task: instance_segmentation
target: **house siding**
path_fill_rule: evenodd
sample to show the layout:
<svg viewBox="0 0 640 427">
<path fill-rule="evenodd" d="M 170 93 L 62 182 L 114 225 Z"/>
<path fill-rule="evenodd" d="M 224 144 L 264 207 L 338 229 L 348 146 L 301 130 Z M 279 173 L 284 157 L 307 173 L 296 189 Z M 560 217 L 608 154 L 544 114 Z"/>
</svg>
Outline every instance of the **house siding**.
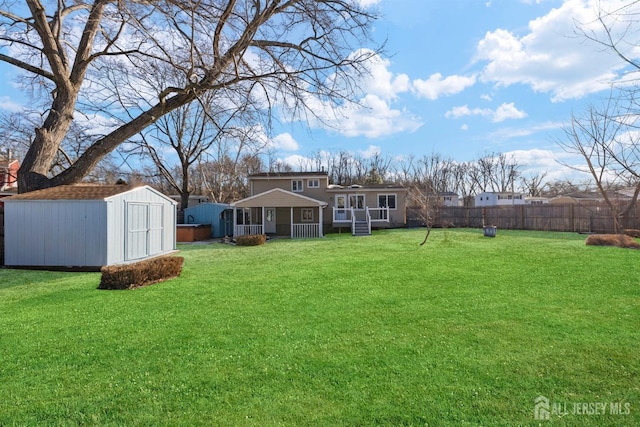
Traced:
<svg viewBox="0 0 640 427">
<path fill-rule="evenodd" d="M 389 209 L 389 223 L 377 223 L 372 226 L 376 228 L 397 228 L 406 226 L 406 189 L 399 187 L 377 188 L 370 188 L 363 187 L 359 188 L 338 188 L 327 190 L 330 197 L 330 206 L 334 206 L 335 195 L 345 194 L 347 198 L 351 195 L 359 194 L 363 194 L 365 206 L 371 208 L 378 208 L 378 196 L 392 194 L 396 195 L 396 209 Z M 332 208 L 326 208 L 325 219 L 331 222 L 332 217 Z"/>
<path fill-rule="evenodd" d="M 302 175 L 299 177 L 258 178 L 252 178 L 251 183 L 251 195 L 255 195 L 277 188 L 298 194 L 304 195 L 320 201 L 328 202 L 326 191 L 328 185 L 328 181 L 327 177 L 315 176 L 306 176 Z M 303 191 L 299 192 L 294 192 L 292 189 L 292 180 L 303 180 Z M 308 179 L 315 179 L 319 180 L 319 188 L 308 188 Z"/>
<path fill-rule="evenodd" d="M 238 207 L 253 207 L 257 206 L 272 207 L 278 207 L 276 220 L 278 233 L 290 234 L 289 228 L 291 223 L 303 223 L 301 216 L 302 208 L 314 208 L 314 223 L 319 221 L 318 215 L 322 216 L 321 222 L 325 231 L 341 227 L 350 227 L 351 223 L 333 223 L 333 209 L 337 195 L 345 195 L 348 199 L 350 195 L 359 194 L 364 196 L 365 207 L 372 208 L 378 208 L 378 195 L 395 195 L 396 201 L 396 208 L 389 211 L 389 222 L 377 221 L 372 222 L 372 228 L 396 228 L 406 226 L 406 204 L 407 192 L 405 188 L 391 185 L 342 187 L 329 186 L 327 173 L 303 173 L 297 174 L 293 173 L 273 174 L 257 174 L 249 177 L 251 197 L 234 204 Z M 303 191 L 292 191 L 292 181 L 303 181 Z M 309 180 L 318 180 L 319 187 L 309 187 Z M 326 203 L 326 207 L 319 213 L 317 207 L 318 202 Z M 292 197 L 290 193 L 312 199 L 313 201 L 305 200 L 301 197 Z M 293 219 L 290 211 L 290 207 L 294 207 Z M 283 212 L 280 208 L 286 206 L 287 212 Z M 282 193 L 273 189 L 280 189 L 288 193 Z M 356 213 L 364 215 L 364 209 Z M 284 217 L 286 224 L 282 223 Z"/>
</svg>

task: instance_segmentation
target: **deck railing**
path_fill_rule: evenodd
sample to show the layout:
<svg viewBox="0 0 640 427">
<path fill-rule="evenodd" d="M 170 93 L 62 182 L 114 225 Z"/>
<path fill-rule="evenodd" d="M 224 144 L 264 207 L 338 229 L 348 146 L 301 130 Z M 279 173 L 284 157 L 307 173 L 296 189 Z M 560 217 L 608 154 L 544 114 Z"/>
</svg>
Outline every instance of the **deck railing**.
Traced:
<svg viewBox="0 0 640 427">
<path fill-rule="evenodd" d="M 263 232 L 263 228 L 261 224 L 256 224 L 258 225 L 236 225 L 235 228 L 234 236 L 250 235 L 259 234 L 264 234 Z"/>
<path fill-rule="evenodd" d="M 344 222 L 347 223 L 351 223 L 352 221 L 352 209 L 343 208 L 339 208 L 333 207 L 333 218 L 332 218 L 334 223 Z"/>
<path fill-rule="evenodd" d="M 366 216 L 362 211 L 357 211 L 353 208 L 343 209 L 333 207 L 333 217 L 332 219 L 333 223 L 352 223 L 356 220 L 364 221 Z M 366 212 L 367 210 L 371 221 L 376 222 L 389 222 L 389 207 L 373 208 L 365 207 Z"/>
<path fill-rule="evenodd" d="M 295 224 L 295 222 L 292 226 L 293 230 L 292 238 L 317 238 L 321 237 L 320 234 L 320 229 L 319 224 L 309 224 L 305 223 Z"/>
<path fill-rule="evenodd" d="M 388 222 L 389 222 L 389 208 L 387 207 L 382 207 L 380 208 L 368 208 L 368 212 L 370 216 L 371 221 Z"/>
</svg>

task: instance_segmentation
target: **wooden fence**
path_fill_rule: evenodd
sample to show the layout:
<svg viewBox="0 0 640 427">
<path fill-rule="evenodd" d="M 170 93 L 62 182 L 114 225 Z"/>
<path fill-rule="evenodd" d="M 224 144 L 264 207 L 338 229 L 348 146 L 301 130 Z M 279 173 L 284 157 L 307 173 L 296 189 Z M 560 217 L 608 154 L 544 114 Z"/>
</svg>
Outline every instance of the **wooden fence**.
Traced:
<svg viewBox="0 0 640 427">
<path fill-rule="evenodd" d="M 539 205 L 494 206 L 490 207 L 441 207 L 436 210 L 433 225 L 438 226 L 448 226 L 472 228 L 477 228 L 486 225 L 494 225 L 501 229 L 520 229 L 527 230 L 608 233 L 613 232 L 613 217 L 609 208 L 601 204 L 595 205 L 569 204 L 564 205 L 546 204 Z M 637 204 L 629 216 L 625 228 L 640 229 L 640 209 Z M 420 218 L 420 211 L 408 207 L 407 214 L 409 226 L 417 226 L 424 225 Z"/>
</svg>

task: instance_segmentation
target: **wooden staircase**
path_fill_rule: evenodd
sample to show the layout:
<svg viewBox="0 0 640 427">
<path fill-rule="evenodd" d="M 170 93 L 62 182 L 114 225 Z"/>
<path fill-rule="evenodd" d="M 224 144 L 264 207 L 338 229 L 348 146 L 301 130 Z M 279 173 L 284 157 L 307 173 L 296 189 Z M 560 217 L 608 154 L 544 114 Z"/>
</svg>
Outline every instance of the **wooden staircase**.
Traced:
<svg viewBox="0 0 640 427">
<path fill-rule="evenodd" d="M 367 221 L 355 221 L 354 226 L 353 224 L 352 235 L 355 236 L 366 236 L 371 235 Z"/>
</svg>

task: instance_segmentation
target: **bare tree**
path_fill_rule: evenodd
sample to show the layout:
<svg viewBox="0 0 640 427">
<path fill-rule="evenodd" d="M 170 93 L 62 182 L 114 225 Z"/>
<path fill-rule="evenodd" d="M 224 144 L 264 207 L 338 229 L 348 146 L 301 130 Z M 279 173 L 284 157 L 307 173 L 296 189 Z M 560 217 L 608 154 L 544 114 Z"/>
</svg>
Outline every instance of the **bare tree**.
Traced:
<svg viewBox="0 0 640 427">
<path fill-rule="evenodd" d="M 631 210 L 636 203 L 640 189 L 640 176 L 637 168 L 638 160 L 638 132 L 629 132 L 635 128 L 638 116 L 629 112 L 628 107 L 622 107 L 618 98 L 610 97 L 600 106 L 590 106 L 582 117 L 573 115 L 569 126 L 565 127 L 565 139 L 556 141 L 566 152 L 580 155 L 585 162 L 584 169 L 577 169 L 590 174 L 600 194 L 612 213 L 613 219 L 613 229 L 615 233 L 619 233 L 623 230 Z M 620 183 L 621 178 L 625 183 L 634 182 L 635 191 L 628 203 L 621 204 L 617 197 L 613 197 L 610 190 Z"/>
<path fill-rule="evenodd" d="M 0 7 L 0 46 L 6 53 L 0 54 L 0 60 L 19 68 L 24 74 L 22 82 L 25 88 L 47 88 L 52 99 L 43 121 L 38 126 L 19 173 L 20 192 L 80 181 L 106 155 L 164 115 L 192 102 L 204 93 L 234 87 L 260 92 L 266 108 L 286 108 L 296 117 L 314 112 L 307 103 L 311 96 L 320 95 L 324 101 L 352 99 L 359 72 L 364 72 L 364 63 L 377 53 L 362 47 L 369 38 L 370 24 L 376 17 L 354 1 L 348 0 L 189 0 L 177 2 L 114 2 L 106 0 L 43 3 L 39 0 L 25 0 L 26 8 L 16 8 L 12 1 L 4 1 Z M 108 111 L 116 100 L 127 100 L 130 88 L 148 89 L 147 107 L 138 109 L 135 101 L 127 113 L 112 113 L 123 121 L 114 129 L 94 141 L 73 164 L 58 174 L 50 175 L 51 165 L 79 109 L 92 105 L 97 110 Z M 171 67 L 180 78 L 158 91 L 147 83 L 161 66 Z"/>
<path fill-rule="evenodd" d="M 212 93 L 206 93 L 196 101 L 179 108 L 162 117 L 143 133 L 140 145 L 144 154 L 148 155 L 157 169 L 172 191 L 180 195 L 180 212 L 188 207 L 189 198 L 192 192 L 191 174 L 194 166 L 205 153 L 217 159 L 237 159 L 245 153 L 258 154 L 264 144 L 257 135 L 256 127 L 250 125 L 255 115 L 247 98 L 232 102 L 233 96 L 225 97 L 224 101 L 227 105 L 220 105 Z M 172 167 L 178 163 L 178 174 Z"/>
<path fill-rule="evenodd" d="M 534 197 L 538 197 L 542 196 L 545 184 L 545 179 L 547 175 L 547 172 L 533 173 L 529 177 L 525 176 L 521 176 L 520 179 L 521 184 L 527 196 Z"/>
<path fill-rule="evenodd" d="M 264 170 L 264 164 L 256 153 L 232 151 L 225 148 L 215 155 L 205 154 L 192 174 L 193 188 L 201 193 L 209 196 L 213 202 L 228 203 L 250 196 L 247 177 Z"/>
</svg>

